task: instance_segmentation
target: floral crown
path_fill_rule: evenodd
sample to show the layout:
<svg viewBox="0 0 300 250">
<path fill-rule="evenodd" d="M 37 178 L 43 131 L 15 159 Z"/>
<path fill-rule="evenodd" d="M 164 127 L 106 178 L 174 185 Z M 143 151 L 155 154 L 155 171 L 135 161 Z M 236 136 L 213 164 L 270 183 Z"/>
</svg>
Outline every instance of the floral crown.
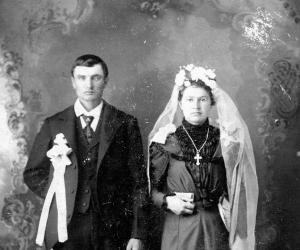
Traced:
<svg viewBox="0 0 300 250">
<path fill-rule="evenodd" d="M 213 69 L 206 69 L 202 67 L 193 65 L 194 64 L 190 64 L 185 66 L 180 66 L 180 69 L 175 78 L 175 85 L 182 88 L 191 86 L 191 81 L 195 81 L 200 80 L 206 85 L 210 87 L 213 91 L 217 86 L 216 81 L 216 74 L 215 74 Z"/>
</svg>

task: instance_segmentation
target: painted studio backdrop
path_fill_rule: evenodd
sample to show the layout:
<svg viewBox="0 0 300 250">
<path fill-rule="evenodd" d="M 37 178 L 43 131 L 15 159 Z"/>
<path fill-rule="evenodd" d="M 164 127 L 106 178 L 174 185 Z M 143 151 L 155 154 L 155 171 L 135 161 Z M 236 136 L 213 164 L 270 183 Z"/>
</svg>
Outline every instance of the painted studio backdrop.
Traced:
<svg viewBox="0 0 300 250">
<path fill-rule="evenodd" d="M 147 136 L 169 98 L 179 66 L 192 63 L 216 69 L 218 82 L 234 99 L 249 127 L 255 151 L 260 191 L 256 231 L 257 249 L 300 250 L 300 180 L 300 114 L 299 110 L 300 64 L 300 2 L 296 0 L 276 0 L 270 1 L 250 0 L 54 0 L 0 0 L 0 233 L 0 249 L 35 249 L 34 239 L 42 202 L 34 196 L 23 183 L 22 174 L 33 140 L 44 118 L 70 105 L 75 99 L 70 80 L 70 67 L 75 57 L 87 53 L 94 53 L 104 58 L 110 69 L 110 80 L 105 93 L 106 100 L 121 109 L 136 116 L 139 120 L 145 147 Z M 150 228 L 152 238 L 157 231 Z"/>
</svg>

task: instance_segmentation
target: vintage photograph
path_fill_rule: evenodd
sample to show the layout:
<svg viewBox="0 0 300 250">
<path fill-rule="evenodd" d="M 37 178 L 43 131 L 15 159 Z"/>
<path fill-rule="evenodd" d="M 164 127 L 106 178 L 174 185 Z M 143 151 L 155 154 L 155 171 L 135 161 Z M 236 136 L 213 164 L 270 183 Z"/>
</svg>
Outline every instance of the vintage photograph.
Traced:
<svg viewBox="0 0 300 250">
<path fill-rule="evenodd" d="M 0 0 L 0 250 L 295 250 L 300 249 L 300 131 L 300 2 L 296 0 L 72 0 Z"/>
</svg>

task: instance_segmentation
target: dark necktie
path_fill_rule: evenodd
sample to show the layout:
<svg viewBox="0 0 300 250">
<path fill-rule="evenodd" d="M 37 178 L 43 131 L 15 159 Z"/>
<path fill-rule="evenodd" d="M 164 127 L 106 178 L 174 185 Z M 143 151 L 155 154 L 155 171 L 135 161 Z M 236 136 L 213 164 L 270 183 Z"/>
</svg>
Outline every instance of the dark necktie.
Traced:
<svg viewBox="0 0 300 250">
<path fill-rule="evenodd" d="M 83 118 L 86 124 L 85 130 L 84 128 L 86 138 L 89 144 L 90 143 L 91 143 L 93 136 L 94 132 L 92 128 L 91 129 L 91 124 L 94 118 L 95 117 L 91 116 L 82 115 Z"/>
</svg>

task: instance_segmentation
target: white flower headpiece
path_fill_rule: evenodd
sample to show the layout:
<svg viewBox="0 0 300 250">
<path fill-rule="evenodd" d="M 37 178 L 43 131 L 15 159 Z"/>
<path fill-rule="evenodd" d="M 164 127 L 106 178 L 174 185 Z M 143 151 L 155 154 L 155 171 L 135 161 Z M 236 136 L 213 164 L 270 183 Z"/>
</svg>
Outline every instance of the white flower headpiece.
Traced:
<svg viewBox="0 0 300 250">
<path fill-rule="evenodd" d="M 200 80 L 203 82 L 213 90 L 217 87 L 216 80 L 216 74 L 213 72 L 216 70 L 210 69 L 206 69 L 202 67 L 193 65 L 194 64 L 189 64 L 185 66 L 181 66 L 180 69 L 175 78 L 175 84 L 179 87 L 187 87 L 191 86 L 191 81 L 195 81 Z"/>
</svg>

